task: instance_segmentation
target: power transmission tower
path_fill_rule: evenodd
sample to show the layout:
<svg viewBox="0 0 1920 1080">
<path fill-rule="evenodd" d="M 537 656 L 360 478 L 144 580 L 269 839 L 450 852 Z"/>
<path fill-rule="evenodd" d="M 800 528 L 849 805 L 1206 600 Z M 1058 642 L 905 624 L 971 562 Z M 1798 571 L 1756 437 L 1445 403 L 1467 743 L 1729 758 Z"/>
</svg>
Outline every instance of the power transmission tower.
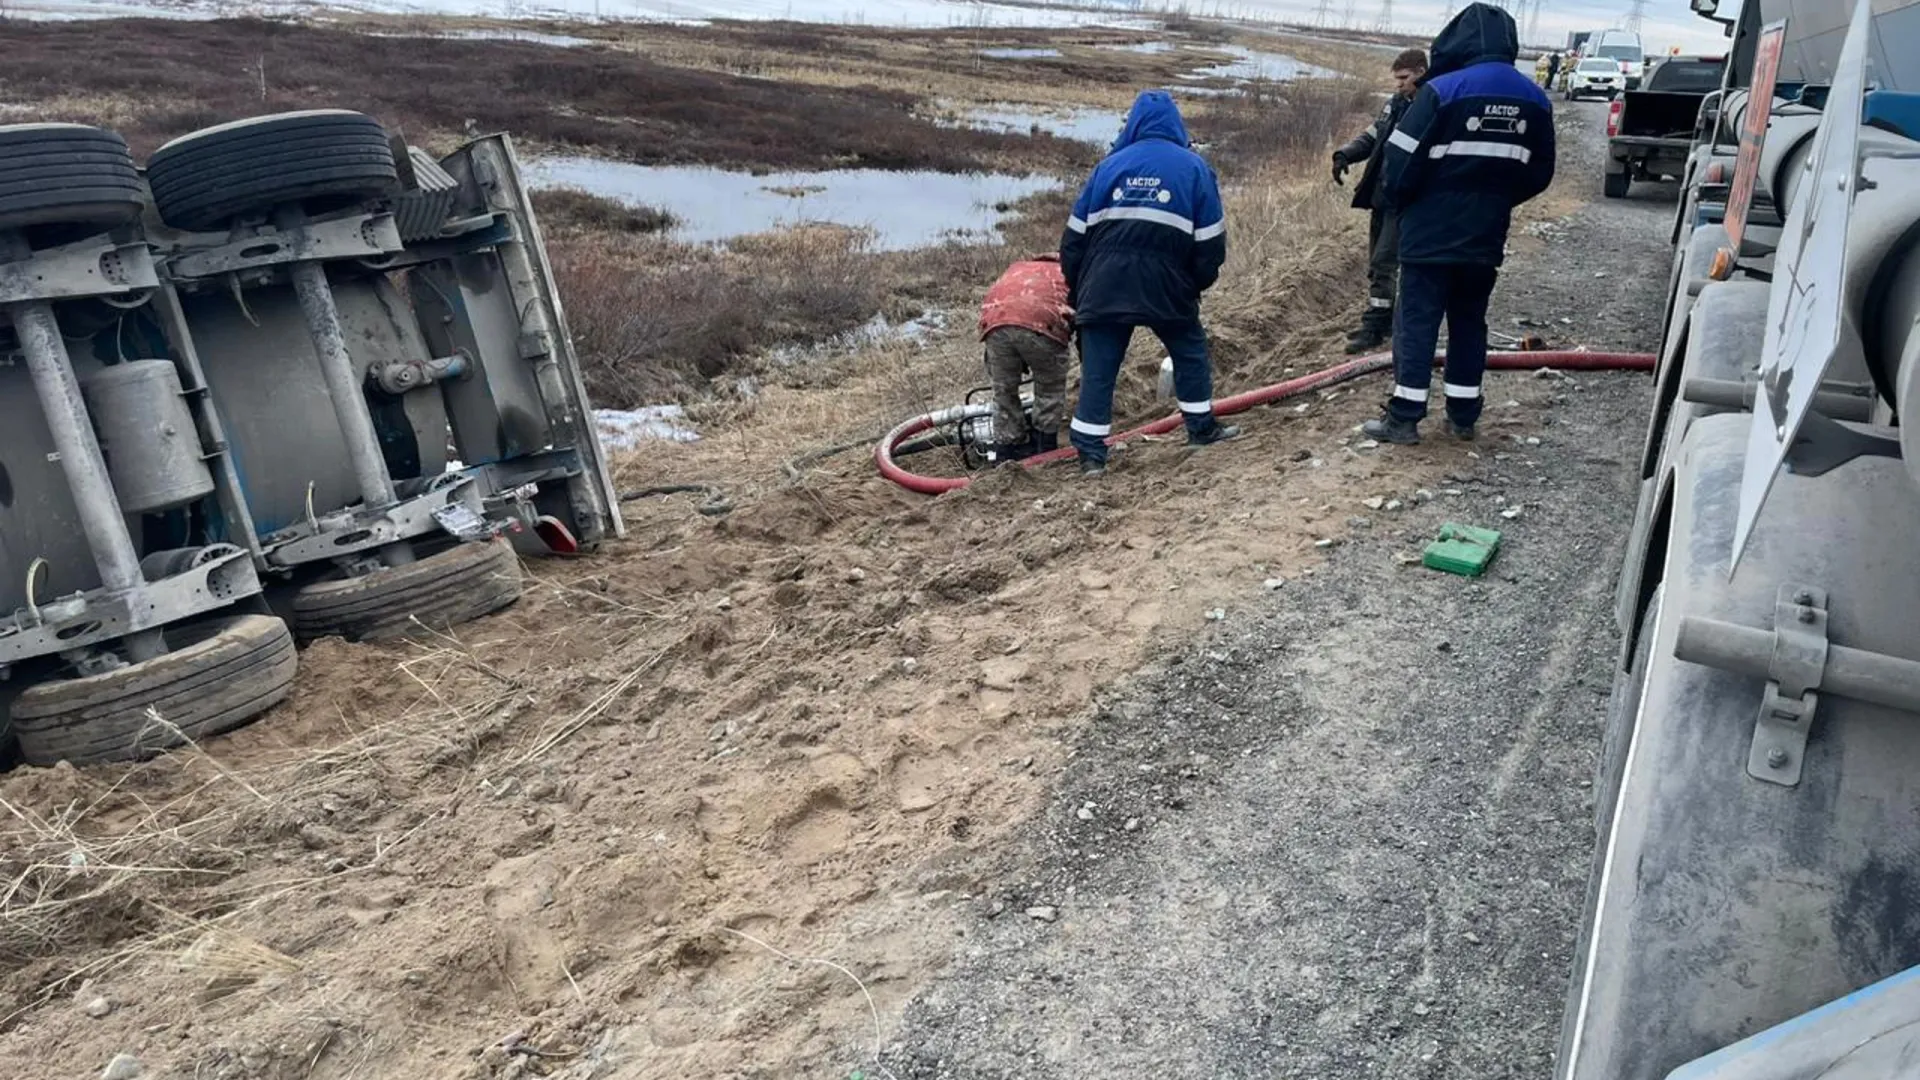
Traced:
<svg viewBox="0 0 1920 1080">
<path fill-rule="evenodd" d="M 1386 34 L 1393 29 L 1393 0 L 1382 0 L 1374 29 L 1376 33 Z"/>
<path fill-rule="evenodd" d="M 1648 0 L 1633 0 L 1626 19 L 1626 28 L 1637 34 L 1642 30 Z"/>
<path fill-rule="evenodd" d="M 1356 18 L 1356 12 L 1357 0 L 1346 0 L 1342 25 L 1343 29 L 1357 29 Z"/>
<path fill-rule="evenodd" d="M 1326 28 L 1330 23 L 1332 16 L 1332 0 L 1319 0 L 1313 16 L 1313 25 L 1317 28 Z"/>
</svg>

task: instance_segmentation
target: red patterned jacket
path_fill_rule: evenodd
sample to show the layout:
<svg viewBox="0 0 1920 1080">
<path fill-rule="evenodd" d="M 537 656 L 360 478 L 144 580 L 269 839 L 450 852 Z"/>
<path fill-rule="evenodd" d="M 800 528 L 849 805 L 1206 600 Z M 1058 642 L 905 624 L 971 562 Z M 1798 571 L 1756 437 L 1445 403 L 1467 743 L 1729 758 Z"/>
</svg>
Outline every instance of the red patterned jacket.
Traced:
<svg viewBox="0 0 1920 1080">
<path fill-rule="evenodd" d="M 994 329 L 1010 326 L 1025 328 L 1063 344 L 1071 342 L 1073 313 L 1067 302 L 1068 289 L 1057 254 L 1049 253 L 1014 263 L 989 290 L 982 305 L 979 332 L 983 339 Z"/>
</svg>

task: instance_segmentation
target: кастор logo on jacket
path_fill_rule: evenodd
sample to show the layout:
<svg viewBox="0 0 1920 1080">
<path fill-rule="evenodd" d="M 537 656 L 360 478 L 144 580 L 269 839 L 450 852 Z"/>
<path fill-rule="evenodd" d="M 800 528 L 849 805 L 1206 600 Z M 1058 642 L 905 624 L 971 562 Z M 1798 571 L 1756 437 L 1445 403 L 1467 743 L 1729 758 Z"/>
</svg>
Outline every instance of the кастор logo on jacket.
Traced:
<svg viewBox="0 0 1920 1080">
<path fill-rule="evenodd" d="M 1131 177 L 1124 180 L 1124 187 L 1116 187 L 1112 193 L 1112 200 L 1116 203 L 1156 203 L 1162 205 L 1170 204 L 1174 198 L 1172 192 L 1163 187 L 1161 179 L 1157 177 Z"/>
</svg>

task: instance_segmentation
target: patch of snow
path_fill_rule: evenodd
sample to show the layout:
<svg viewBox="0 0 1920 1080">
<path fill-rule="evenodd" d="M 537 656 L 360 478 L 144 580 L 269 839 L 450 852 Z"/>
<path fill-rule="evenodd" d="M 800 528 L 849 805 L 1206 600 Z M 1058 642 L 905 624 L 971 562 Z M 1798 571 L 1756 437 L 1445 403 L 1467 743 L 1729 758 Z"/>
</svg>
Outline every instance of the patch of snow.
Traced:
<svg viewBox="0 0 1920 1080">
<path fill-rule="evenodd" d="M 608 449 L 633 449 L 645 441 L 667 441 L 682 443 L 698 441 L 701 436 L 686 422 L 684 410 L 679 405 L 652 405 L 633 410 L 596 409 L 594 414 L 601 441 Z"/>
</svg>

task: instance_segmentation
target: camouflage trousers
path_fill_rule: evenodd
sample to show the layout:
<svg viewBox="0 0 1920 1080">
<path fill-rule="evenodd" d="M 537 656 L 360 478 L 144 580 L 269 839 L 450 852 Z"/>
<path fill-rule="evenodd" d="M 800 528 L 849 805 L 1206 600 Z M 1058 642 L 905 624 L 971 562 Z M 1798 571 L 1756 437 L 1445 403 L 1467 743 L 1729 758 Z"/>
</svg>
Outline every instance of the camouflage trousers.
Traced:
<svg viewBox="0 0 1920 1080">
<path fill-rule="evenodd" d="M 985 363 L 994 392 L 994 426 L 996 442 L 1006 445 L 1026 442 L 1031 437 L 1019 391 L 1023 380 L 1030 373 L 1034 384 L 1034 426 L 1039 432 L 1057 436 L 1066 412 L 1066 385 L 1070 359 L 1068 347 L 1034 331 L 1018 327 L 1001 327 L 990 332 L 985 339 Z"/>
</svg>

